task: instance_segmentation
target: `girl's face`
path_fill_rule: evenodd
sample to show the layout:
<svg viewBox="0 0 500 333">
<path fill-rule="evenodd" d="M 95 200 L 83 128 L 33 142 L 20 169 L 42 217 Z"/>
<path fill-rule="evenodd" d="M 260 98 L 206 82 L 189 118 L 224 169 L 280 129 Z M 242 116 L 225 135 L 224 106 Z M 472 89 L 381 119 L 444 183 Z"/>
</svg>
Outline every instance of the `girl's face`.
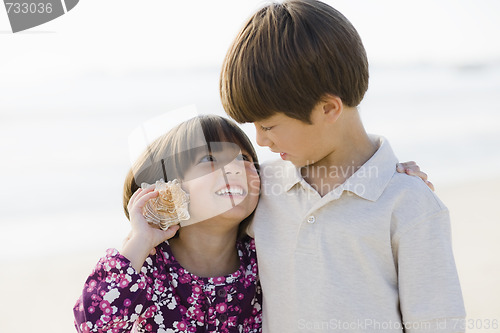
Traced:
<svg viewBox="0 0 500 333">
<path fill-rule="evenodd" d="M 228 221 L 232 227 L 238 224 L 252 213 L 256 207 L 258 200 L 260 188 L 260 179 L 250 154 L 241 150 L 239 146 L 233 143 L 210 143 L 211 151 L 200 152 L 196 156 L 194 164 L 186 171 L 182 185 L 183 189 L 190 195 L 189 211 L 191 216 L 190 220 L 182 222 L 184 226 L 215 218 L 219 221 Z"/>
</svg>

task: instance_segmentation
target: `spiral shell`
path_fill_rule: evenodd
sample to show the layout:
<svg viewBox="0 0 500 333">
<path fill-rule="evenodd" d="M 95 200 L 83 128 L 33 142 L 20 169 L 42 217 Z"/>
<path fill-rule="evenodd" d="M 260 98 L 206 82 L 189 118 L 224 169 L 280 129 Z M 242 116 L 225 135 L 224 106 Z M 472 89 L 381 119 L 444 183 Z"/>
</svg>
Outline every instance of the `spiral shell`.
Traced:
<svg viewBox="0 0 500 333">
<path fill-rule="evenodd" d="M 190 216 L 188 209 L 189 199 L 189 195 L 182 189 L 180 184 L 177 179 L 165 183 L 163 179 L 161 179 L 155 183 L 155 189 L 159 192 L 158 196 L 147 201 L 143 209 L 143 214 L 147 222 L 151 224 L 158 225 L 161 229 L 166 230 L 169 226 L 177 224 L 184 220 L 188 220 Z M 148 184 L 143 184 L 143 188 L 149 186 Z"/>
</svg>

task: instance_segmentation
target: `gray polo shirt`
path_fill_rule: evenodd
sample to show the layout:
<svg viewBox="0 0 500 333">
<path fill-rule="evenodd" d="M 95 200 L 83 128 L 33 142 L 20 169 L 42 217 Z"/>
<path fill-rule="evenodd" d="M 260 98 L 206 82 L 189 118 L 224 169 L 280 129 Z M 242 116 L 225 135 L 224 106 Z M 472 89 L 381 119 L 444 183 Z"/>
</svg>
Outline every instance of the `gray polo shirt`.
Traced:
<svg viewBox="0 0 500 333">
<path fill-rule="evenodd" d="M 453 257 L 449 216 L 447 209 L 421 179 L 396 172 L 397 159 L 385 138 L 372 136 L 379 147 L 376 153 L 343 184 L 322 197 L 302 178 L 298 169 L 288 162 L 280 161 L 264 164 L 261 169 L 262 193 L 249 233 L 255 237 L 261 282 L 263 290 L 264 332 L 270 333 L 293 332 L 402 332 L 404 327 L 407 332 L 463 332 L 465 314 L 460 286 Z M 333 168 L 327 172 L 344 172 Z"/>
</svg>

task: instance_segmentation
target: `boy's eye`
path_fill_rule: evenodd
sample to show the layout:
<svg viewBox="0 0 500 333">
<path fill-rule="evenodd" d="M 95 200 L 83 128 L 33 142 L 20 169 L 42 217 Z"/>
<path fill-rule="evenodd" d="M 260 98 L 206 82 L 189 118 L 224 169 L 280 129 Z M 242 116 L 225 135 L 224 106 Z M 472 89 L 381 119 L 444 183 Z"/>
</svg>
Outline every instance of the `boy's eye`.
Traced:
<svg viewBox="0 0 500 333">
<path fill-rule="evenodd" d="M 203 156 L 199 161 L 200 163 L 205 162 L 216 162 L 216 160 L 215 156 L 214 156 L 210 154 Z"/>
</svg>

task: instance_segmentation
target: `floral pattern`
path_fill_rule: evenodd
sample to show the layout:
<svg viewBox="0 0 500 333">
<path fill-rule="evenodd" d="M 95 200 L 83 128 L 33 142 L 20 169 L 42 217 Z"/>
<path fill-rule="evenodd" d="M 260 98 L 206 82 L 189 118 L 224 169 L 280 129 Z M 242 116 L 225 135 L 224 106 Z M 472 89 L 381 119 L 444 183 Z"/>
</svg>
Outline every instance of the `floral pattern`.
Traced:
<svg viewBox="0 0 500 333">
<path fill-rule="evenodd" d="M 240 268 L 235 272 L 227 276 L 206 278 L 196 276 L 183 268 L 175 259 L 167 241 L 157 247 L 156 254 L 147 258 L 140 272 L 136 271 L 130 264 L 129 260 L 121 255 L 116 249 L 109 249 L 105 257 L 101 258 L 86 282 L 81 296 L 74 307 L 75 323 L 78 332 L 156 332 L 160 333 L 189 332 L 261 332 L 262 302 L 260 283 L 258 279 L 254 239 L 247 238 L 237 243 L 237 247 L 240 258 Z"/>
</svg>

